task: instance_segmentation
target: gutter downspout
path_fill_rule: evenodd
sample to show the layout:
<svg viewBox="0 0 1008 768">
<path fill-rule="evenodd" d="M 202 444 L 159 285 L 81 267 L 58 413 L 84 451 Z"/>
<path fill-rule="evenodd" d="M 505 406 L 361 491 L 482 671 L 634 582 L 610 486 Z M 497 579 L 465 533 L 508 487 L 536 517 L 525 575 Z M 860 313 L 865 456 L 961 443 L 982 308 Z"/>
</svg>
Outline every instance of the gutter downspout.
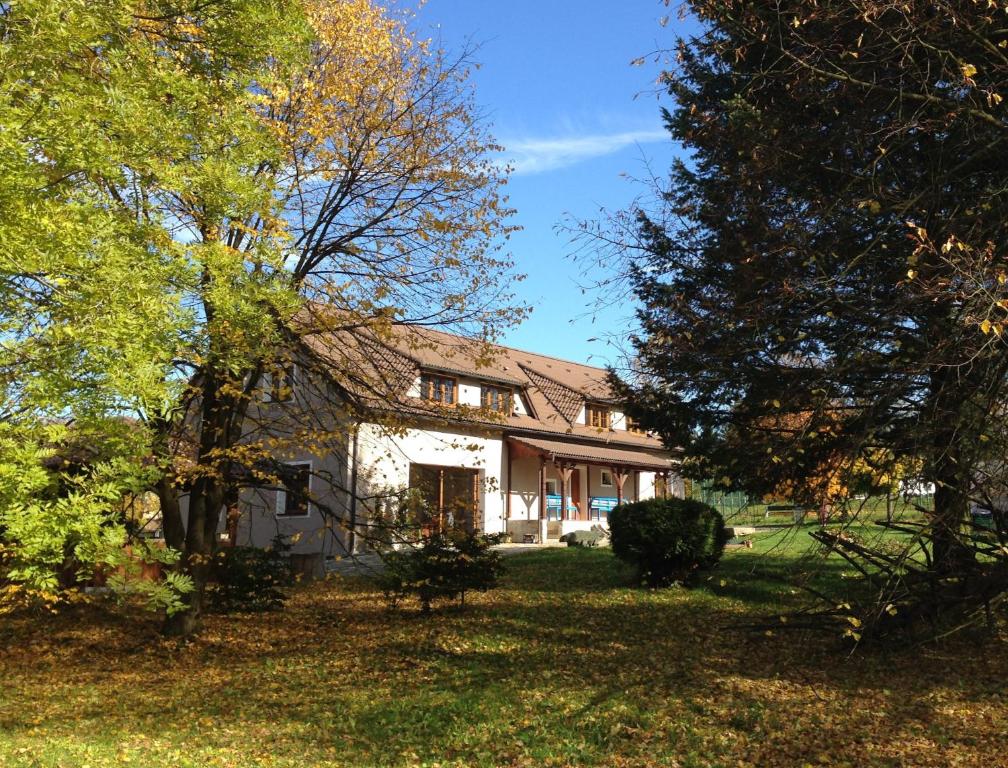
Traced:
<svg viewBox="0 0 1008 768">
<path fill-rule="evenodd" d="M 505 514 L 504 533 L 507 533 L 507 522 L 511 517 L 512 474 L 512 454 L 510 444 L 505 440 L 504 444 L 507 452 L 507 481 L 505 503 Z"/>
<path fill-rule="evenodd" d="M 349 529 L 347 538 L 349 555 L 356 554 L 356 539 L 358 488 L 358 454 L 359 448 L 358 437 L 360 422 L 354 424 L 352 431 L 351 466 L 349 518 Z"/>
</svg>

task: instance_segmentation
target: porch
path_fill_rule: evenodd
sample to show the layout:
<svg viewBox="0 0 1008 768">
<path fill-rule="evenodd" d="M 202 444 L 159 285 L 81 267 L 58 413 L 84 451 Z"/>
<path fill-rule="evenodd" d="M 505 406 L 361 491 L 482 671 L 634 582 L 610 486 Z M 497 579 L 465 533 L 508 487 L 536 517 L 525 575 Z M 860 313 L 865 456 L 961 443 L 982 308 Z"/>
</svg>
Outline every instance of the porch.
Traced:
<svg viewBox="0 0 1008 768">
<path fill-rule="evenodd" d="M 620 503 L 668 494 L 673 461 L 658 452 L 510 435 L 506 439 L 505 529 L 516 543 L 545 543 L 577 530 L 587 530 L 595 526 L 607 528 L 609 512 Z"/>
</svg>

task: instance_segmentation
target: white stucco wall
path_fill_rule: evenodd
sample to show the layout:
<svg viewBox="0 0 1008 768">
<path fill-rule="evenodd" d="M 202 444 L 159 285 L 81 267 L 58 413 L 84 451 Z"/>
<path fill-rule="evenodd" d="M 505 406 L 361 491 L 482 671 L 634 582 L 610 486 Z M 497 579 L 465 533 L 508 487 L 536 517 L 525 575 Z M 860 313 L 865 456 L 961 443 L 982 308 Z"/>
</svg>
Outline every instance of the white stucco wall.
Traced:
<svg viewBox="0 0 1008 768">
<path fill-rule="evenodd" d="M 539 468 L 538 461 L 530 458 L 512 459 L 511 466 L 512 475 L 511 486 L 511 506 L 510 511 L 511 519 L 539 519 Z"/>
<path fill-rule="evenodd" d="M 497 533 L 506 529 L 506 520 L 540 520 L 539 477 L 539 460 L 532 458 L 514 458 L 511 462 L 510 515 L 507 519 L 508 466 L 506 445 L 500 435 L 465 434 L 432 428 L 412 428 L 393 434 L 376 425 L 365 424 L 360 427 L 358 450 L 359 491 L 363 497 L 385 490 L 399 490 L 409 486 L 410 464 L 478 469 L 481 483 L 480 516 L 484 533 Z M 577 497 L 587 513 L 590 496 L 617 496 L 616 487 L 602 487 L 601 482 L 602 468 L 582 464 L 577 466 L 579 494 L 573 494 L 568 487 L 568 495 Z M 655 472 L 631 473 L 624 486 L 624 500 L 636 500 L 654 497 Z M 550 462 L 544 468 L 546 479 L 560 479 L 559 469 Z"/>
<path fill-rule="evenodd" d="M 328 394 L 326 379 L 313 379 L 305 369 L 295 365 L 290 398 L 277 403 L 264 393 L 261 400 L 252 404 L 245 425 L 244 441 L 256 444 L 271 436 L 277 436 L 271 458 L 284 463 L 310 463 L 312 474 L 310 491 L 317 504 L 311 504 L 307 516 L 277 516 L 276 511 L 277 489 L 264 484 L 260 487 L 243 487 L 239 495 L 236 545 L 268 547 L 279 532 L 289 540 L 292 554 L 338 555 L 343 553 L 346 536 L 345 526 L 348 498 L 346 491 L 346 426 L 343 412 L 334 406 Z M 318 444 L 327 446 L 321 454 L 311 453 L 301 440 L 290 437 L 295 429 L 311 433 Z M 183 524 L 188 527 L 189 495 L 181 494 L 180 501 Z M 218 534 L 224 539 L 227 531 L 227 509 L 219 512 Z M 260 389 L 269 390 L 268 376 Z"/>
<path fill-rule="evenodd" d="M 458 403 L 462 405 L 478 408 L 482 406 L 481 395 L 481 385 L 460 381 L 458 385 Z"/>
<path fill-rule="evenodd" d="M 504 465 L 503 442 L 500 436 L 470 435 L 434 429 L 409 428 L 400 434 L 390 434 L 382 427 L 371 424 L 362 424 L 359 432 L 358 455 L 358 474 L 361 493 L 367 495 L 379 489 L 402 489 L 408 487 L 410 464 L 478 469 L 483 493 L 480 502 L 480 513 L 484 532 L 491 533 L 501 532 L 504 527 L 504 495 L 506 466 Z"/>
<path fill-rule="evenodd" d="M 243 489 L 240 499 L 241 516 L 238 521 L 236 544 L 267 548 L 279 532 L 291 543 L 291 553 L 321 553 L 325 555 L 345 555 L 345 529 L 339 522 L 346 519 L 347 499 L 341 490 L 345 485 L 344 473 L 345 469 L 341 456 L 336 454 L 321 457 L 308 454 L 284 457 L 288 463 L 310 463 L 313 475 L 310 480 L 310 493 L 319 502 L 310 504 L 307 516 L 277 516 L 278 489 L 264 487 Z M 225 527 L 222 519 L 221 530 Z"/>
</svg>

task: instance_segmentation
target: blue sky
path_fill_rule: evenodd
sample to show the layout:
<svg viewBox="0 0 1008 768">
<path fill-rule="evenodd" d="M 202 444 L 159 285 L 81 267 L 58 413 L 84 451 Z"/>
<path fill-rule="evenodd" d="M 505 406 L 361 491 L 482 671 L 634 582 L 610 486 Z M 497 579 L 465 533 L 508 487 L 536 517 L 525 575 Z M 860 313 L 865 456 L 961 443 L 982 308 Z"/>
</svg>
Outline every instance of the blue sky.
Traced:
<svg viewBox="0 0 1008 768">
<path fill-rule="evenodd" d="M 528 274 L 520 292 L 535 308 L 531 317 L 505 337 L 506 344 L 600 366 L 617 355 L 604 339 L 613 334 L 624 337 L 632 324 L 631 309 L 624 304 L 591 318 L 589 297 L 579 291 L 580 266 L 568 257 L 573 250 L 569 234 L 556 229 L 566 219 L 598 218 L 601 209 L 621 209 L 643 190 L 629 179 L 646 174 L 646 161 L 664 175 L 676 149 L 662 127 L 654 81 L 661 69 L 652 62 L 634 68 L 629 62 L 660 47 L 668 47 L 683 27 L 673 13 L 666 29 L 658 21 L 671 12 L 660 0 L 615 3 L 608 1 L 511 0 L 502 4 L 472 0 L 428 0 L 416 18 L 420 31 L 439 38 L 447 49 L 457 51 L 470 42 L 480 46 L 474 58 L 482 65 L 474 75 L 477 99 L 516 168 L 507 189 L 521 231 L 512 236 L 510 249 L 520 272 Z"/>
</svg>

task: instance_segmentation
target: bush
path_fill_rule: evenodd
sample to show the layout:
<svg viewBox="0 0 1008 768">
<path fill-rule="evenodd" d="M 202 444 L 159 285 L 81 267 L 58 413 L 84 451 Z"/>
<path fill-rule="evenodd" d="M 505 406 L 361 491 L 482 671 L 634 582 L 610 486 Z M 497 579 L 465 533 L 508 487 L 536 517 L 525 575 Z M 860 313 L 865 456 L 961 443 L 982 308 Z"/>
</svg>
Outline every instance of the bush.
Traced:
<svg viewBox="0 0 1008 768">
<path fill-rule="evenodd" d="M 699 570 L 711 567 L 720 559 L 728 538 L 722 516 L 712 507 L 696 500 L 695 499 L 653 499 L 619 505 L 610 513 L 609 520 L 612 550 L 617 556 L 636 567 L 641 580 L 652 587 L 664 586 L 674 582 L 686 582 Z"/>
<path fill-rule="evenodd" d="M 281 609 L 287 597 L 283 589 L 294 583 L 294 577 L 288 555 L 291 546 L 279 535 L 267 549 L 240 546 L 230 547 L 220 550 L 214 558 L 213 581 L 208 587 L 210 605 L 215 610 L 223 612 L 243 611 L 254 612 Z"/>
<path fill-rule="evenodd" d="M 434 600 L 459 598 L 464 606 L 466 592 L 471 590 L 486 591 L 495 587 L 503 568 L 500 555 L 490 548 L 492 542 L 484 535 L 455 533 L 449 534 L 433 533 L 406 549 L 381 552 L 386 571 L 376 578 L 391 606 L 395 606 L 403 598 L 413 595 L 419 599 L 422 612 L 428 613 Z"/>
</svg>

